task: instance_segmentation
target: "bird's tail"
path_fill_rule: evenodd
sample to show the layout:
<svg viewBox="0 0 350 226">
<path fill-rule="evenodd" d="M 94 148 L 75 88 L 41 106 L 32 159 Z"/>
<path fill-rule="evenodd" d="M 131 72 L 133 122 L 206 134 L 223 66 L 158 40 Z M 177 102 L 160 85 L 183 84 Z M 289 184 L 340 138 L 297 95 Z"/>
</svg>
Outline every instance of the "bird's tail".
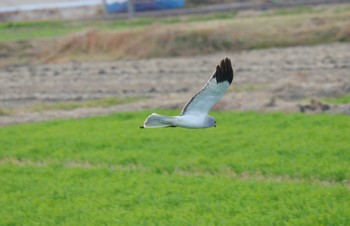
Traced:
<svg viewBox="0 0 350 226">
<path fill-rule="evenodd" d="M 140 128 L 153 128 L 170 127 L 174 127 L 171 122 L 172 122 L 173 117 L 171 116 L 165 116 L 154 113 L 153 113 L 147 117 L 144 123 Z"/>
</svg>

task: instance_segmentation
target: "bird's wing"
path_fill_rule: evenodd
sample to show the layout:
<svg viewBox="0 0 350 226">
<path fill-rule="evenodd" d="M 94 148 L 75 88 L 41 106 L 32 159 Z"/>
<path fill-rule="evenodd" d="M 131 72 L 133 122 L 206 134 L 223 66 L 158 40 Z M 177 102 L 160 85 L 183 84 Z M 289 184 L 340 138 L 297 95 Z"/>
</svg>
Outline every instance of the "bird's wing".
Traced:
<svg viewBox="0 0 350 226">
<path fill-rule="evenodd" d="M 192 97 L 182 110 L 181 115 L 206 115 L 210 110 L 222 97 L 232 82 L 233 78 L 233 71 L 230 59 L 225 57 L 220 63 L 220 65 L 217 65 L 215 73 L 213 75 L 202 89 Z"/>
</svg>

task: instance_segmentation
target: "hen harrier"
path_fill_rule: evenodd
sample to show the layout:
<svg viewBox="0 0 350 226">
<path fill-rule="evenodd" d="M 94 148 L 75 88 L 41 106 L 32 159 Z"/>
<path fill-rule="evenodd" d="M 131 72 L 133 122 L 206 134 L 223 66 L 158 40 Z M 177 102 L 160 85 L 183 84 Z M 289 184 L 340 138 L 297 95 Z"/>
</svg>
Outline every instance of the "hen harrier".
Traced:
<svg viewBox="0 0 350 226">
<path fill-rule="evenodd" d="M 220 63 L 220 65 L 217 65 L 215 73 L 213 75 L 202 89 L 192 97 L 189 101 L 185 106 L 179 116 L 165 116 L 154 113 L 148 116 L 144 123 L 140 128 L 150 128 L 173 127 L 196 128 L 203 128 L 216 127 L 216 122 L 214 118 L 208 115 L 208 113 L 213 106 L 221 99 L 232 82 L 233 78 L 233 71 L 230 59 L 225 57 Z"/>
</svg>

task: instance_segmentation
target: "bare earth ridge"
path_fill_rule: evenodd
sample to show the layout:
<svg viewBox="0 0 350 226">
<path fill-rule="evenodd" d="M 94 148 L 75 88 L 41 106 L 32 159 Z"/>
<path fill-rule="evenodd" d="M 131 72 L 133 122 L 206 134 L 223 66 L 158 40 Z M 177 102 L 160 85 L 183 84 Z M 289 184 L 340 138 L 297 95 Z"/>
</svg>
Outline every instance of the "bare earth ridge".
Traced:
<svg viewBox="0 0 350 226">
<path fill-rule="evenodd" d="M 343 96 L 350 92 L 350 43 L 335 43 L 323 45 L 286 48 L 279 48 L 234 52 L 221 53 L 196 57 L 188 57 L 108 62 L 75 62 L 60 64 L 26 65 L 10 66 L 0 68 L 0 109 L 23 109 L 34 104 L 70 101 L 81 101 L 112 97 L 124 98 L 129 97 L 138 97 L 139 101 L 107 107 L 87 108 L 81 108 L 67 111 L 61 110 L 36 112 L 16 110 L 11 114 L 0 116 L 0 125 L 49 120 L 59 118 L 75 118 L 107 114 L 117 112 L 161 108 L 175 108 L 180 110 L 190 97 L 203 86 L 212 74 L 217 64 L 222 58 L 227 56 L 231 58 L 235 72 L 234 83 L 221 101 L 215 106 L 215 110 L 266 111 L 296 112 L 301 111 L 303 105 L 315 105 L 311 112 L 342 113 L 350 113 L 350 104 L 336 105 L 328 104 L 326 108 L 320 107 L 322 98 Z"/>
</svg>

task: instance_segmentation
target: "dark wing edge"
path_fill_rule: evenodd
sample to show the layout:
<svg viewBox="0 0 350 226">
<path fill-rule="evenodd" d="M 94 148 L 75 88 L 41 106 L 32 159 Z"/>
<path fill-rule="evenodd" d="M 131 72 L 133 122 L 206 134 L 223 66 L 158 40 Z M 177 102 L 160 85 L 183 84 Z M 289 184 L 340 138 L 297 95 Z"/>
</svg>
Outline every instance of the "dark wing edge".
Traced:
<svg viewBox="0 0 350 226">
<path fill-rule="evenodd" d="M 219 83 L 227 81 L 230 85 L 231 84 L 233 80 L 234 74 L 230 58 L 226 57 L 227 58 L 222 59 L 219 65 L 216 66 L 216 70 L 214 73 L 207 82 L 203 88 L 194 95 L 192 97 L 186 104 L 182 110 L 180 115 L 184 115 L 188 107 L 191 103 L 206 87 L 212 79 L 216 79 L 216 82 Z"/>
<path fill-rule="evenodd" d="M 216 78 L 217 83 L 225 82 L 226 81 L 230 83 L 228 84 L 231 84 L 233 80 L 233 71 L 231 61 L 228 57 L 227 57 L 222 60 L 221 59 L 220 65 L 217 65 L 216 70 L 212 78 Z"/>
</svg>

